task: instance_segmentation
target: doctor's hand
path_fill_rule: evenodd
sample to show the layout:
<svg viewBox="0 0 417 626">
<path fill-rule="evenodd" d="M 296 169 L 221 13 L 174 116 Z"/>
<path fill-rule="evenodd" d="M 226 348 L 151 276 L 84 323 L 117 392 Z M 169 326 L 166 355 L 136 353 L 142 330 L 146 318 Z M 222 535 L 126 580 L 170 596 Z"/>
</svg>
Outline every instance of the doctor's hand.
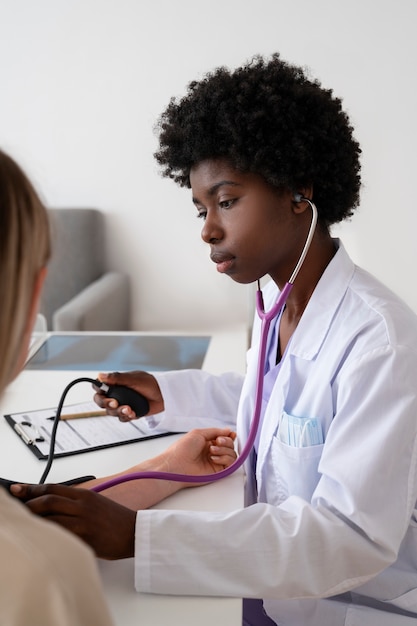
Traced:
<svg viewBox="0 0 417 626">
<path fill-rule="evenodd" d="M 111 385 L 118 385 L 127 386 L 145 396 L 149 403 L 149 410 L 148 415 L 156 414 L 164 410 L 164 401 L 158 384 L 155 378 L 147 372 L 141 371 L 132 371 L 123 373 L 115 372 L 106 374 L 100 373 L 97 378 L 102 382 Z M 120 421 L 126 422 L 138 418 L 130 406 L 126 405 L 119 405 L 117 400 L 107 397 L 95 387 L 96 392 L 94 399 L 97 405 L 106 410 L 108 414 L 118 417 Z"/>
<path fill-rule="evenodd" d="M 194 429 L 170 445 L 163 454 L 168 472 L 190 475 L 202 475 L 216 473 L 230 466 L 236 460 L 237 455 L 234 449 L 234 442 L 237 434 L 228 428 L 206 428 L 204 429 Z M 196 483 L 183 483 L 183 487 L 196 486 Z"/>
<path fill-rule="evenodd" d="M 108 559 L 120 559 L 134 556 L 134 541 L 136 512 L 117 503 L 97 493 L 88 490 L 53 484 L 37 485 L 14 484 L 11 488 L 11 493 L 26 503 L 29 509 L 35 514 L 60 525 L 78 536 L 91 547 L 99 558 Z"/>
</svg>

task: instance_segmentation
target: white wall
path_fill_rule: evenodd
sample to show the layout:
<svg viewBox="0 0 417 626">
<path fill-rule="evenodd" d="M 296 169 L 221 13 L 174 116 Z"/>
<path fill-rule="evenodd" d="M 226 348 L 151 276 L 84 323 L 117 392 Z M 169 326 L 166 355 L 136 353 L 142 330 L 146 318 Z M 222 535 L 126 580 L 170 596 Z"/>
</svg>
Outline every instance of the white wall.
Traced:
<svg viewBox="0 0 417 626">
<path fill-rule="evenodd" d="M 189 191 L 176 188 L 175 184 L 160 177 L 152 156 L 157 145 L 152 126 L 172 95 L 182 95 L 188 82 L 219 65 L 237 66 L 255 54 L 280 51 L 285 60 L 310 67 L 311 73 L 343 99 L 363 149 L 363 188 L 361 208 L 350 224 L 337 229 L 354 259 L 388 283 L 417 311 L 417 289 L 414 278 L 417 258 L 415 239 L 417 205 L 414 194 L 417 92 L 415 23 L 417 12 L 416 0 L 259 0 L 250 3 L 243 0 L 152 0 L 0 0 L 0 145 L 18 159 L 33 178 L 49 206 L 90 206 L 102 209 L 107 215 L 109 231 L 109 262 L 112 267 L 129 270 L 134 284 L 133 327 L 143 329 L 198 329 L 248 320 L 249 290 L 217 274 L 199 237 L 201 222 L 196 221 Z"/>
</svg>

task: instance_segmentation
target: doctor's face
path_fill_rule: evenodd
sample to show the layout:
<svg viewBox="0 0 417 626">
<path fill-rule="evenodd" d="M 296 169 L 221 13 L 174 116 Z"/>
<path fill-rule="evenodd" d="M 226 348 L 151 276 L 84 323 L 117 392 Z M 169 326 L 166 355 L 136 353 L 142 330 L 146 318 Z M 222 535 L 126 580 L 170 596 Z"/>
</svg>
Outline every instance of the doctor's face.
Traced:
<svg viewBox="0 0 417 626">
<path fill-rule="evenodd" d="M 191 169 L 190 178 L 193 200 L 199 215 L 204 221 L 201 233 L 202 238 L 211 248 L 210 257 L 220 273 L 227 274 L 238 283 L 250 283 L 267 274 L 279 285 L 287 281 L 296 263 L 305 238 L 304 229 L 299 227 L 299 220 L 293 209 L 292 193 L 288 191 L 279 191 L 270 185 L 260 175 L 239 171 L 233 168 L 223 159 L 204 160 Z"/>
</svg>

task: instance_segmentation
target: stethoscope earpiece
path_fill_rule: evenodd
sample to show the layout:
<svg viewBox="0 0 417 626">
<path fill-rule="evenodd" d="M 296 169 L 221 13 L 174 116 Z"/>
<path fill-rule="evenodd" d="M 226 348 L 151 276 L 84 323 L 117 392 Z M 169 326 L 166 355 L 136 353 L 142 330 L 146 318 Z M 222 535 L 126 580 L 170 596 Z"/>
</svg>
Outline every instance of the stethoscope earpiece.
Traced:
<svg viewBox="0 0 417 626">
<path fill-rule="evenodd" d="M 294 193 L 293 198 L 294 202 L 298 203 L 302 201 L 303 199 L 303 197 L 301 193 Z"/>
</svg>

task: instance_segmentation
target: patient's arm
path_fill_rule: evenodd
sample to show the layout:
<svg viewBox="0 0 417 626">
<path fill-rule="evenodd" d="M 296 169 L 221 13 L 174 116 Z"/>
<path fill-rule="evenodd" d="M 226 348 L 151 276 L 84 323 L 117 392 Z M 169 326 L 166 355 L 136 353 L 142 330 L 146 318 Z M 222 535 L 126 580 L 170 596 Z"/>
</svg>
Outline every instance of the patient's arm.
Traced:
<svg viewBox="0 0 417 626">
<path fill-rule="evenodd" d="M 232 464 L 236 458 L 234 447 L 235 433 L 228 428 L 205 428 L 191 431 L 176 441 L 161 454 L 117 474 L 92 480 L 82 484 L 82 488 L 89 488 L 102 483 L 112 478 L 126 475 L 133 472 L 154 471 L 192 475 L 204 475 L 218 472 Z M 196 483 L 179 482 L 170 480 L 152 479 L 135 479 L 112 487 L 101 492 L 105 496 L 121 504 L 134 510 L 144 509 L 148 508 L 185 487 L 196 486 Z"/>
</svg>

